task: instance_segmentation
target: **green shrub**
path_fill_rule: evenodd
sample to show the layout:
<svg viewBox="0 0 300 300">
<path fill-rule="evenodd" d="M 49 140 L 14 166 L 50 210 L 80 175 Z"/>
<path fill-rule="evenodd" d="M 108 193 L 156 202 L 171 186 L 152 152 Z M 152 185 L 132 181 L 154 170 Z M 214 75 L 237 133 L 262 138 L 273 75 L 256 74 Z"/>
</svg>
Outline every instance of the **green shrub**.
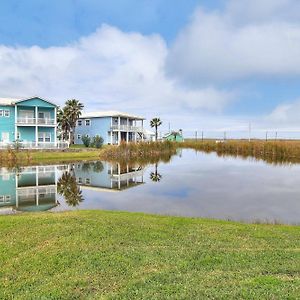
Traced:
<svg viewBox="0 0 300 300">
<path fill-rule="evenodd" d="M 98 148 L 98 149 L 102 147 L 104 141 L 102 137 L 98 135 L 97 135 L 93 138 L 92 145 L 93 147 Z"/>
<path fill-rule="evenodd" d="M 89 147 L 91 144 L 91 138 L 87 135 L 83 135 L 82 137 L 82 141 L 85 147 Z"/>
</svg>

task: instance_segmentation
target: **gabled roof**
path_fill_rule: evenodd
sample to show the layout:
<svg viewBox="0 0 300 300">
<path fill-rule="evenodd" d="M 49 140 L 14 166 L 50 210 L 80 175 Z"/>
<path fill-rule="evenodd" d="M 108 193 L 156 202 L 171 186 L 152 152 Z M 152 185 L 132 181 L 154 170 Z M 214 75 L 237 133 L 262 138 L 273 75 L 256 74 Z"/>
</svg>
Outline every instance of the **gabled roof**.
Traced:
<svg viewBox="0 0 300 300">
<path fill-rule="evenodd" d="M 24 101 L 30 100 L 36 98 L 40 99 L 52 105 L 56 106 L 58 105 L 46 99 L 42 98 L 38 96 L 31 96 L 33 97 L 21 98 L 0 98 L 0 105 L 7 105 L 11 106 Z"/>
<path fill-rule="evenodd" d="M 111 117 L 121 117 L 134 119 L 139 120 L 144 120 L 146 119 L 140 116 L 132 115 L 131 114 L 117 111 L 96 111 L 98 112 L 83 113 L 80 118 L 92 118 Z"/>
<path fill-rule="evenodd" d="M 178 131 L 173 131 L 168 133 L 167 133 L 162 137 L 165 138 L 166 138 L 170 136 L 173 136 L 175 132 L 177 135 L 177 136 L 181 136 L 182 138 L 182 134 Z"/>
<path fill-rule="evenodd" d="M 25 101 L 30 100 L 36 98 L 37 98 L 46 102 L 57 107 L 58 105 L 49 100 L 46 99 L 38 96 L 32 96 L 32 97 L 20 99 L 15 101 L 15 104 Z"/>
</svg>

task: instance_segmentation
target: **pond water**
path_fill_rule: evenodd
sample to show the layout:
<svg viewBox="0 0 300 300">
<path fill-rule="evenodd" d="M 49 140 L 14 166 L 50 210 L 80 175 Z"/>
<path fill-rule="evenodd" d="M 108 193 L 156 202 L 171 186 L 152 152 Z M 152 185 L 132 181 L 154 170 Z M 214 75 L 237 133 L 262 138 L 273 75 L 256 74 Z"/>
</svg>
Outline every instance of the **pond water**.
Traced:
<svg viewBox="0 0 300 300">
<path fill-rule="evenodd" d="M 160 163 L 143 167 L 137 164 L 133 165 L 123 165 L 105 162 L 77 163 L 43 166 L 21 167 L 10 169 L 0 167 L 0 213 L 7 214 L 25 211 L 56 211 L 86 209 L 95 209 L 116 210 L 151 213 L 169 215 L 223 219 L 251 222 L 276 222 L 292 224 L 300 224 L 300 165 L 273 165 L 260 161 L 228 157 L 218 157 L 215 153 L 207 154 L 190 150 L 184 150 L 166 163 Z"/>
</svg>

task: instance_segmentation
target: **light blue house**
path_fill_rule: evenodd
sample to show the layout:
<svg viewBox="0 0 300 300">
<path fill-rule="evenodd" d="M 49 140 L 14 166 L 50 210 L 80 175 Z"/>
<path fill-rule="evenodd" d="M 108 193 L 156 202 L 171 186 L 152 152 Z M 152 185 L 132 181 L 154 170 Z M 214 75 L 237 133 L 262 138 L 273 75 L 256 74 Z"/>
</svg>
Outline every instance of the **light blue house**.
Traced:
<svg viewBox="0 0 300 300">
<path fill-rule="evenodd" d="M 101 136 L 104 140 L 104 144 L 119 145 L 121 141 L 128 142 L 134 142 L 145 139 L 145 133 L 143 123 L 145 119 L 142 117 L 137 116 L 115 111 L 104 111 L 100 112 L 95 112 L 91 113 L 83 114 L 77 122 L 77 125 L 75 131 L 75 144 L 82 144 L 82 138 L 85 134 L 92 138 L 97 135 Z"/>
<path fill-rule="evenodd" d="M 29 98 L 17 99 L 4 98 L 0 98 L 0 148 L 6 147 L 16 141 L 20 141 L 24 148 L 54 148 L 62 146 L 57 140 L 57 119 L 56 115 L 57 109 L 57 105 L 47 100 L 37 97 L 33 97 Z"/>
</svg>

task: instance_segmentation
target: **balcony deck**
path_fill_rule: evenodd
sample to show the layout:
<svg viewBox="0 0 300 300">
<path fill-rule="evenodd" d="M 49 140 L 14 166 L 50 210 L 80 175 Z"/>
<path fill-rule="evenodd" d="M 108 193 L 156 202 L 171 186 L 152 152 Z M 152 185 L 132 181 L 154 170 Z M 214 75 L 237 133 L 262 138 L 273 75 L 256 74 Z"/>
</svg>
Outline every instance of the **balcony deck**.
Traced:
<svg viewBox="0 0 300 300">
<path fill-rule="evenodd" d="M 45 125 L 49 126 L 56 126 L 56 121 L 55 119 L 43 118 L 26 118 L 18 117 L 16 121 L 16 124 L 19 125 L 29 125 L 34 126 L 38 125 L 45 126 Z"/>
<path fill-rule="evenodd" d="M 128 125 L 112 125 L 111 128 L 112 131 L 116 131 L 133 132 L 143 132 L 143 127 L 134 126 Z"/>
</svg>

